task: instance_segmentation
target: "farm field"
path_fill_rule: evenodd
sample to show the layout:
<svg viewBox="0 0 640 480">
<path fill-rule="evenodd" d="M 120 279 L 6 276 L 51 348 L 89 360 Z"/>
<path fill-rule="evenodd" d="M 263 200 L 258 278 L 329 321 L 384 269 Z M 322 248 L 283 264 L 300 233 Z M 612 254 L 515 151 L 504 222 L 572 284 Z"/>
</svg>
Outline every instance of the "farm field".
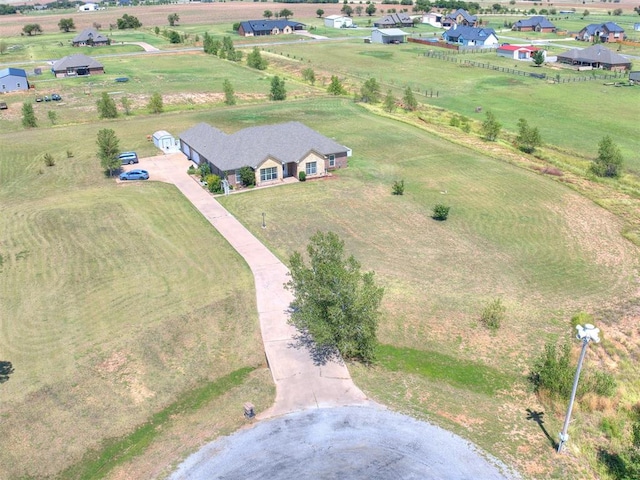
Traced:
<svg viewBox="0 0 640 480">
<path fill-rule="evenodd" d="M 576 179 L 549 177 L 504 162 L 515 153 L 509 143 L 522 116 L 539 129 L 546 146 L 537 152 L 542 158 L 552 152 L 575 158 L 570 173 L 582 175 L 604 134 L 611 134 L 622 149 L 630 179 L 640 172 L 635 123 L 640 89 L 603 86 L 603 81 L 557 84 L 425 57 L 422 45 L 365 45 L 356 29 L 346 33 L 354 38 L 316 42 L 293 37 L 263 40 L 262 51 L 271 64 L 265 72 L 192 51 L 139 55 L 137 45 L 93 50 L 108 74 L 74 79 L 35 78 L 35 92 L 2 96 L 10 110 L 0 112 L 0 304 L 0 361 L 11 361 L 15 370 L 0 388 L 0 478 L 36 477 L 87 478 L 115 441 L 123 449 L 96 478 L 163 478 L 182 457 L 208 440 L 242 426 L 237 407 L 251 397 L 260 411 L 273 401 L 273 387 L 263 359 L 251 274 L 242 260 L 171 186 L 153 183 L 119 185 L 101 174 L 94 139 L 99 128 L 114 128 L 123 150 L 136 150 L 141 157 L 158 153 L 147 137 L 160 128 L 177 135 L 202 120 L 228 132 L 254 125 L 299 120 L 354 150 L 349 167 L 326 179 L 233 195 L 219 200 L 284 262 L 318 230 L 333 230 L 345 240 L 347 247 L 385 288 L 379 365 L 349 365 L 356 383 L 380 403 L 451 429 L 520 470 L 526 478 L 611 479 L 596 459 L 598 448 L 618 447 L 622 439 L 602 430 L 640 399 L 635 358 L 638 354 L 638 248 L 624 238 L 626 222 L 577 193 Z M 230 23 L 288 6 L 310 24 L 321 25 L 314 12 L 320 5 L 237 2 L 114 9 L 83 15 L 71 12 L 20 17 L 47 25 L 42 37 L 9 37 L 24 46 L 0 56 L 0 64 L 22 62 L 29 68 L 78 50 L 65 45 L 73 35 L 57 33 L 58 19 L 73 16 L 79 29 L 97 20 L 106 26 L 124 13 L 135 13 L 145 25 L 139 32 L 112 32 L 117 41 L 145 41 L 163 49 L 171 47 L 152 28 L 166 25 L 167 14 L 179 11 L 181 33 L 231 35 Z M 590 350 L 585 368 L 613 372 L 620 383 L 617 399 L 588 398 L 576 406 L 570 454 L 558 460 L 539 425 L 527 418 L 527 409 L 546 412 L 545 427 L 555 439 L 566 406 L 535 397 L 525 377 L 546 343 L 571 338 L 570 317 L 581 311 L 591 312 L 606 341 Z M 379 108 L 354 103 L 351 97 L 370 76 L 399 97 L 410 85 L 424 107 L 416 114 L 387 114 Z M 95 103 L 102 93 L 132 101 L 133 115 L 98 121 Z M 507 306 L 507 321 L 492 334 L 478 320 L 484 304 L 497 297 Z M 22 102 L 57 91 L 64 101 L 34 104 L 39 127 L 26 131 L 20 124 Z M 494 112 L 504 127 L 501 142 L 492 145 L 476 137 L 486 111 Z M 287 101 L 268 103 L 269 81 L 276 74 L 286 78 Z M 489 53 L 457 57 L 513 68 L 514 62 Z M 350 96 L 333 97 L 325 91 L 331 74 L 342 78 Z M 150 116 L 145 105 L 153 91 L 162 92 L 166 112 Z M 419 370 L 433 362 L 462 377 L 430 378 Z M 221 85 L 226 78 L 233 82 L 239 105 L 226 108 Z M 469 136 L 447 125 L 453 113 L 472 119 Z M 0 36 L 20 34 L 16 17 L 0 16 Z M 449 203 L 452 216 L 444 223 L 430 219 L 434 203 Z M 158 419 L 164 422 L 132 449 L 126 443 Z M 586 74 L 545 67 L 534 71 L 575 78 Z M 231 36 L 246 56 L 256 40 Z M 631 205 L 631 198 L 612 188 L 610 202 Z M 316 85 L 303 82 L 301 72 L 309 66 L 316 72 Z M 392 183 L 404 179 L 405 195 L 391 196 Z M 203 387 L 210 392 L 202 405 L 191 400 Z M 43 153 L 53 153 L 57 165 L 45 168 Z M 253 228 L 264 211 L 269 228 Z M 326 4 L 325 14 L 339 13 L 340 5 Z M 422 25 L 414 30 L 429 37 L 434 29 Z M 54 126 L 46 117 L 52 109 L 58 115 Z M 428 124 L 441 135 L 417 127 Z M 605 190 L 611 181 L 592 185 Z M 533 71 L 526 63 L 515 68 Z"/>
</svg>

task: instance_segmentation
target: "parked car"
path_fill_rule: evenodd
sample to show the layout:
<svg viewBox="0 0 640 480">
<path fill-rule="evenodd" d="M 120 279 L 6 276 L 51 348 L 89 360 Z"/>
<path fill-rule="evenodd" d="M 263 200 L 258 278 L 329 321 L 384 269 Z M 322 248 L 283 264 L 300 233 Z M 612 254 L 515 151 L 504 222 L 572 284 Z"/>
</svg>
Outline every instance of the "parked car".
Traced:
<svg viewBox="0 0 640 480">
<path fill-rule="evenodd" d="M 121 181 L 122 180 L 145 180 L 149 179 L 149 173 L 145 170 L 139 169 L 135 169 L 130 171 L 121 173 L 119 177 Z"/>
<path fill-rule="evenodd" d="M 8 109 L 8 106 L 6 102 L 0 102 L 0 110 L 4 110 Z"/>
<path fill-rule="evenodd" d="M 44 99 L 45 102 L 47 102 L 51 101 L 51 98 L 49 96 L 45 96 Z"/>
<path fill-rule="evenodd" d="M 60 95 L 56 93 L 55 93 L 51 95 L 51 100 L 56 101 L 61 101 L 62 99 Z"/>
<path fill-rule="evenodd" d="M 124 152 L 119 155 L 119 159 L 121 160 L 121 164 L 125 165 L 126 164 L 132 164 L 139 163 L 138 157 L 136 153 L 134 152 Z"/>
<path fill-rule="evenodd" d="M 43 101 L 43 98 L 41 97 L 36 97 L 36 102 L 38 102 L 38 103 Z"/>
</svg>

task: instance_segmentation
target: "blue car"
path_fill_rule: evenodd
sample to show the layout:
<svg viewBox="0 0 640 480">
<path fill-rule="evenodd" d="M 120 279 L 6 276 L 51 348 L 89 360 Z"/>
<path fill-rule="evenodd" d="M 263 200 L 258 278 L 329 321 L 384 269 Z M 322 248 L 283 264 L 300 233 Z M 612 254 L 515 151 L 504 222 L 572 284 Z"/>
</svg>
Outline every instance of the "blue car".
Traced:
<svg viewBox="0 0 640 480">
<path fill-rule="evenodd" d="M 145 180 L 149 179 L 149 173 L 145 170 L 139 169 L 135 169 L 127 172 L 124 172 L 119 175 L 120 180 Z"/>
</svg>

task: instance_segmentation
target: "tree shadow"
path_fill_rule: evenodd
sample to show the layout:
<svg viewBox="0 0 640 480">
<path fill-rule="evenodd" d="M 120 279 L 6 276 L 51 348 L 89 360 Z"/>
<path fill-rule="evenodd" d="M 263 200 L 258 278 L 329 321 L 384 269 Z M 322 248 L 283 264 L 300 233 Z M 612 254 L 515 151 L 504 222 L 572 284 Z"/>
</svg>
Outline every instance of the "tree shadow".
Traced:
<svg viewBox="0 0 640 480">
<path fill-rule="evenodd" d="M 540 412 L 528 408 L 526 409 L 527 415 L 526 419 L 531 420 L 538 424 L 545 436 L 549 441 L 553 449 L 557 450 L 558 444 L 550 435 L 546 429 L 544 425 L 544 412 L 540 411 Z"/>
<path fill-rule="evenodd" d="M 615 478 L 622 478 L 626 473 L 626 464 L 623 458 L 618 454 L 609 452 L 601 448 L 599 448 L 597 452 L 597 458 L 599 462 L 604 465 L 609 473 Z"/>
<path fill-rule="evenodd" d="M 0 361 L 0 383 L 3 383 L 9 380 L 9 376 L 14 373 L 14 369 L 11 362 L 9 361 Z"/>
<path fill-rule="evenodd" d="M 334 346 L 326 345 L 318 345 L 313 339 L 308 331 L 302 331 L 298 330 L 298 333 L 293 337 L 294 341 L 288 346 L 298 349 L 304 348 L 308 350 L 314 363 L 314 365 L 319 366 L 325 365 L 330 362 L 336 362 L 343 365 L 343 360 L 338 351 Z"/>
</svg>

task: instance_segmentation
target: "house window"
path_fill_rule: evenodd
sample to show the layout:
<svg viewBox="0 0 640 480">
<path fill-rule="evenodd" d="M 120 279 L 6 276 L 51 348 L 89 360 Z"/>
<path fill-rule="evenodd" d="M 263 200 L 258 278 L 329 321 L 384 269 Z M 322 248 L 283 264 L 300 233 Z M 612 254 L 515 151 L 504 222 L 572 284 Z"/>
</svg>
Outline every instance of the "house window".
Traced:
<svg viewBox="0 0 640 480">
<path fill-rule="evenodd" d="M 317 162 L 310 162 L 306 164 L 306 174 L 309 175 L 313 175 L 317 173 Z"/>
<path fill-rule="evenodd" d="M 273 180 L 277 179 L 277 167 L 270 167 L 266 168 L 260 169 L 260 178 L 262 182 L 266 181 Z"/>
<path fill-rule="evenodd" d="M 329 165 L 330 167 L 334 167 L 335 165 L 335 155 L 331 154 L 330 156 L 329 154 Z"/>
<path fill-rule="evenodd" d="M 19 83 L 17 83 L 17 88 L 20 88 L 21 86 L 21 84 Z"/>
</svg>

